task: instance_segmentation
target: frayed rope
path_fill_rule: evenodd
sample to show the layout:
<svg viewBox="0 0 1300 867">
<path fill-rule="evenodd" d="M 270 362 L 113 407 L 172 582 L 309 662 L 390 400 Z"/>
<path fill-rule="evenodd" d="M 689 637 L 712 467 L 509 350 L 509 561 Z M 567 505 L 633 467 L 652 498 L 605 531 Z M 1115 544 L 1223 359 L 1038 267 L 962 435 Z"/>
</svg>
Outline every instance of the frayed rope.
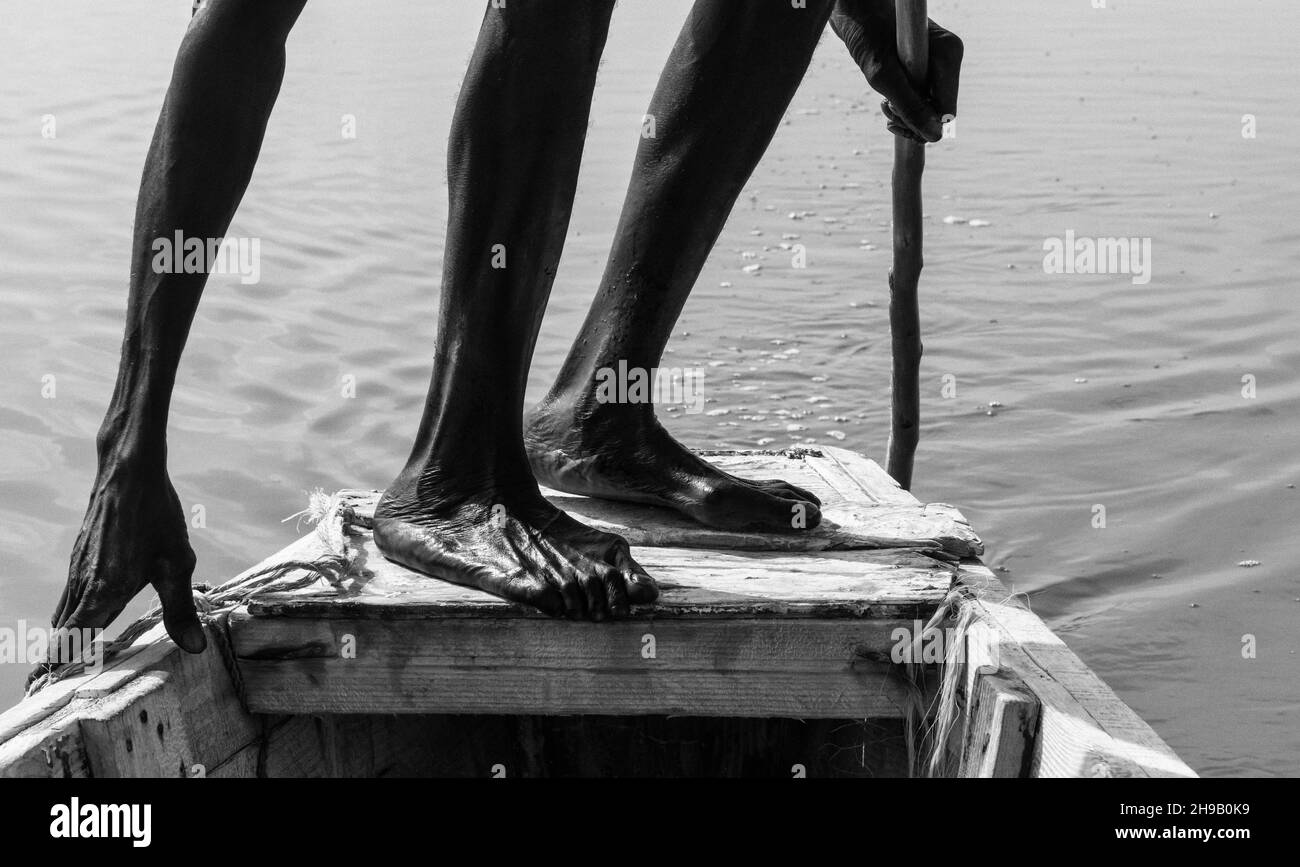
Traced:
<svg viewBox="0 0 1300 867">
<path fill-rule="evenodd" d="M 924 699 L 927 674 L 923 663 L 916 661 L 899 666 L 903 669 L 901 681 L 907 691 L 907 702 L 904 708 L 905 734 L 910 776 L 937 777 L 944 773 L 949 741 L 961 715 L 960 691 L 969 659 L 965 653 L 968 631 L 979 618 L 976 587 L 958 584 L 949 591 L 923 629 L 923 633 L 950 623 L 950 640 L 945 642 L 945 658 L 939 669 L 939 686 L 936 696 L 927 708 Z M 1029 610 L 1028 596 L 1022 593 L 1012 593 L 998 604 L 1012 604 Z"/>
</svg>

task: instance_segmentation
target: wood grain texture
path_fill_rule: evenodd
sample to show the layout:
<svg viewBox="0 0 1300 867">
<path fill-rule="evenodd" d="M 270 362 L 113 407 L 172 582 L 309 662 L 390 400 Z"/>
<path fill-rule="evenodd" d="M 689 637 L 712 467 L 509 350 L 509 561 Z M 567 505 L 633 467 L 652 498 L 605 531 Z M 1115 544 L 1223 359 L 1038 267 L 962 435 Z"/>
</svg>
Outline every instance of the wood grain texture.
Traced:
<svg viewBox="0 0 1300 867">
<path fill-rule="evenodd" d="M 63 775 L 88 776 L 90 772 L 78 722 L 94 713 L 99 702 L 110 699 L 147 671 L 156 670 L 171 678 L 191 747 L 193 764 L 202 765 L 205 772 L 221 767 L 256 740 L 261 727 L 240 705 L 218 647 L 217 626 L 208 626 L 208 647 L 202 655 L 182 653 L 168 638 L 164 626 L 157 624 L 108 661 L 102 670 L 82 673 L 50 685 L 0 716 L 0 776 Z M 237 583 L 266 567 L 287 560 L 309 560 L 323 552 L 322 543 L 313 532 L 227 582 Z"/>
<path fill-rule="evenodd" d="M 236 612 L 231 625 L 250 709 L 273 713 L 430 713 L 750 716 L 808 718 L 894 717 L 903 714 L 906 692 L 889 665 L 879 662 L 893 644 L 892 632 L 902 621 L 832 620 L 622 621 L 600 624 L 544 619 L 499 618 L 345 619 L 267 618 Z"/>
<path fill-rule="evenodd" d="M 1018 678 L 1000 674 L 982 674 L 975 682 L 974 692 L 969 696 L 967 724 L 959 776 L 978 778 L 1017 778 L 1029 776 L 1034 747 L 1039 713 L 1039 702 Z"/>
<path fill-rule="evenodd" d="M 1020 680 L 1041 705 L 1031 775 L 1054 777 L 1135 776 L 1197 776 L 1152 729 L 1062 642 L 1035 614 L 1010 601 L 1011 593 L 987 568 L 977 564 L 963 565 L 959 582 L 971 591 L 978 618 L 967 632 L 968 654 L 993 661 L 998 671 L 1008 672 Z"/>
<path fill-rule="evenodd" d="M 322 714 L 388 713 L 527 715 L 620 715 L 854 719 L 902 717 L 910 694 L 897 684 L 888 668 L 877 662 L 826 672 L 669 670 L 652 668 L 636 671 L 600 670 L 447 668 L 410 665 L 400 669 L 315 660 L 247 660 L 241 663 L 249 689 L 249 706 L 258 713 Z"/>
<path fill-rule="evenodd" d="M 847 453 L 798 450 L 790 453 L 708 455 L 723 469 L 753 478 L 781 477 L 812 489 L 845 524 L 827 529 L 819 541 L 766 534 L 719 534 L 657 509 L 550 495 L 582 519 L 656 545 L 634 545 L 633 555 L 657 579 L 662 593 L 655 605 L 638 607 L 626 621 L 598 624 L 556 621 L 483 592 L 426 577 L 385 560 L 367 531 L 354 526 L 348 540 L 357 557 L 342 588 L 323 582 L 293 592 L 260 594 L 230 621 L 249 706 L 258 712 L 297 713 L 670 714 L 761 717 L 897 717 L 903 713 L 907 692 L 887 663 L 896 626 L 929 617 L 949 591 L 956 568 L 938 537 L 967 552 L 976 539 L 956 510 L 929 512 L 870 462 Z M 340 499 L 363 528 L 378 496 L 372 492 L 345 492 Z M 653 659 L 642 656 L 647 638 L 657 643 Z M 879 548 L 881 536 L 906 547 Z"/>
<path fill-rule="evenodd" d="M 57 683 L 0 717 L 0 776 L 82 776 L 114 772 L 139 774 L 192 762 L 208 776 L 320 776 L 489 775 L 501 763 L 511 776 L 618 775 L 637 772 L 786 775 L 795 761 L 813 774 L 898 774 L 905 765 L 900 716 L 914 695 L 888 662 L 895 632 L 931 615 L 956 580 L 974 608 L 959 701 L 965 724 L 948 743 L 967 758 L 960 772 L 980 776 L 1025 773 L 1041 776 L 1193 775 L 1192 771 L 1032 613 L 1008 601 L 1011 593 L 976 559 L 953 565 L 953 552 L 979 540 L 953 509 L 940 533 L 951 542 L 893 549 L 862 547 L 759 550 L 767 537 L 735 539 L 716 550 L 700 551 L 694 526 L 655 529 L 676 546 L 635 548 L 636 556 L 660 579 L 665 598 L 628 620 L 597 624 L 551 620 L 476 591 L 419 576 L 384 560 L 364 531 L 349 538 L 360 551 L 353 575 L 341 592 L 322 582 L 298 592 L 262 595 L 229 617 L 235 652 L 254 716 L 242 708 L 212 625 L 205 654 L 182 654 L 156 626 L 106 668 Z M 829 510 L 862 510 L 877 531 L 890 509 L 918 517 L 929 510 L 866 458 L 829 447 L 812 453 L 710 456 L 730 470 L 759 477 L 785 477 L 817 492 Z M 124 736 L 147 738 L 138 710 L 165 721 L 162 745 L 138 757 L 121 750 Z M 276 562 L 313 559 L 327 549 L 314 532 L 235 580 Z M 846 718 L 873 719 L 881 738 L 844 728 Z M 374 496 L 361 491 L 349 501 L 363 511 Z"/>
<path fill-rule="evenodd" d="M 633 546 L 690 548 L 717 550 L 807 551 L 912 548 L 923 550 L 938 549 L 958 558 L 980 555 L 984 545 L 958 509 L 944 503 L 922 504 L 902 489 L 874 461 L 843 449 L 826 447 L 817 449 L 794 449 L 784 453 L 700 452 L 706 459 L 724 471 L 748 479 L 779 478 L 809 490 L 822 501 L 822 524 L 802 532 L 785 534 L 737 532 L 707 528 L 670 509 L 577 496 L 542 488 L 543 493 L 552 503 L 592 527 L 623 536 Z M 345 499 L 363 519 L 371 516 L 380 492 L 348 491 Z"/>
<path fill-rule="evenodd" d="M 69 712 L 43 721 L 0 743 L 0 778 L 62 778 L 77 779 L 91 777 L 75 708 L 69 705 Z"/>
<path fill-rule="evenodd" d="M 634 608 L 634 616 L 659 619 L 810 618 L 919 617 L 932 612 L 951 586 L 955 567 L 915 551 L 883 551 L 869 550 L 802 553 L 743 551 L 715 551 L 705 555 L 695 549 L 633 548 L 633 556 L 659 581 L 661 597 L 654 605 Z M 544 621 L 544 616 L 527 607 L 512 604 L 484 592 L 420 575 L 383 557 L 364 530 L 349 540 L 359 553 L 352 576 L 342 590 L 323 581 L 295 592 L 261 594 L 248 603 L 248 610 L 257 617 L 418 619 L 436 617 L 515 618 Z"/>
<path fill-rule="evenodd" d="M 188 737 L 175 690 L 168 688 L 169 674 L 151 670 L 139 676 L 95 705 L 80 721 L 82 739 L 93 776 L 101 778 L 186 777 L 193 763 Z"/>
</svg>

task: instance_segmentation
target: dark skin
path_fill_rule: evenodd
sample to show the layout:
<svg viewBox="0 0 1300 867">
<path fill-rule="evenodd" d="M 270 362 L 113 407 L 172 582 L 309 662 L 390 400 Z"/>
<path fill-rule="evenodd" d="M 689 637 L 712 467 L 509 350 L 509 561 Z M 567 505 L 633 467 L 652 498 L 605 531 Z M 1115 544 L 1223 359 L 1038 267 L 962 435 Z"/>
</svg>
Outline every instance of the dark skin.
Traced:
<svg viewBox="0 0 1300 867">
<path fill-rule="evenodd" d="M 633 604 L 653 602 L 659 591 L 619 537 L 588 528 L 549 504 L 538 492 L 538 480 L 561 490 L 668 506 L 711 526 L 791 532 L 791 506 L 804 505 L 809 527 L 817 525 L 819 504 L 812 494 L 780 480 L 748 481 L 723 473 L 684 449 L 656 421 L 651 404 L 599 404 L 592 396 L 594 371 L 608 365 L 657 366 L 674 323 L 741 189 L 772 139 L 828 19 L 871 83 L 892 105 L 891 127 L 931 142 L 939 139 L 942 115 L 955 113 L 961 41 L 932 25 L 929 92 L 921 94 L 905 79 L 894 49 L 892 4 L 886 0 L 811 0 L 800 10 L 781 0 L 697 0 L 647 112 L 657 117 L 658 137 L 642 140 L 608 267 L 585 324 L 549 396 L 523 420 L 524 385 L 569 221 L 595 77 L 612 12 L 613 0 L 510 0 L 504 9 L 488 8 L 453 120 L 449 156 L 450 215 L 433 377 L 411 455 L 375 510 L 375 541 L 387 557 L 436 578 L 472 586 L 557 616 L 597 620 L 625 615 Z M 150 243 L 179 229 L 191 237 L 223 237 L 248 183 L 284 72 L 284 43 L 306 0 L 210 0 L 187 32 L 145 167 L 136 219 L 128 316 L 117 385 L 98 439 L 98 472 L 54 624 L 72 627 L 105 627 L 145 585 L 158 591 L 170 637 L 191 653 L 206 646 L 189 587 L 195 561 L 180 503 L 166 473 L 166 425 L 172 386 L 206 275 L 153 273 Z M 493 267 L 498 244 L 506 267 Z"/>
<path fill-rule="evenodd" d="M 720 471 L 676 441 L 656 419 L 653 404 L 601 402 L 597 389 L 598 371 L 620 366 L 656 369 L 678 317 L 735 202 L 773 136 L 803 76 L 827 18 L 875 88 L 899 108 L 889 123 L 902 133 L 936 142 L 942 135 L 941 116 L 955 114 L 961 42 L 938 26 L 931 29 L 933 94 L 924 99 L 910 84 L 895 51 L 893 4 L 859 0 L 794 9 L 787 3 L 738 3 L 720 0 L 697 3 L 668 61 L 647 112 L 657 120 L 657 136 L 642 139 L 608 263 L 587 318 L 549 395 L 526 417 L 525 440 L 535 478 L 552 488 L 571 493 L 671 507 L 708 526 L 736 530 L 791 532 L 792 510 L 798 507 L 811 529 L 820 521 L 819 501 L 812 493 L 780 480 L 748 481 Z"/>
</svg>

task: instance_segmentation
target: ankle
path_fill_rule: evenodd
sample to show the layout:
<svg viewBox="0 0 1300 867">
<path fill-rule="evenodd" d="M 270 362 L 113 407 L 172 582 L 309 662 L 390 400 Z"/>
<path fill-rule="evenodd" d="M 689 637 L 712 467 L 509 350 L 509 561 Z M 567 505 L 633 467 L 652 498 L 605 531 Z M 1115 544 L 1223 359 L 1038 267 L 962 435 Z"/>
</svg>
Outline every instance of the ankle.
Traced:
<svg viewBox="0 0 1300 867">
<path fill-rule="evenodd" d="M 611 389 L 600 391 L 591 389 L 550 394 L 528 414 L 528 427 L 533 430 L 539 426 L 551 428 L 558 434 L 568 430 L 600 433 L 615 437 L 627 431 L 643 429 L 657 425 L 654 403 L 650 399 L 641 400 L 639 393 L 632 395 L 633 399 L 628 399 L 627 393 L 616 393 Z"/>
<path fill-rule="evenodd" d="M 422 509 L 437 508 L 454 509 L 463 505 L 514 499 L 537 494 L 537 483 L 525 458 L 506 462 L 482 463 L 476 460 L 472 464 L 462 455 L 458 461 L 432 460 L 407 464 L 388 487 L 384 499 L 396 504 L 404 504 Z"/>
</svg>

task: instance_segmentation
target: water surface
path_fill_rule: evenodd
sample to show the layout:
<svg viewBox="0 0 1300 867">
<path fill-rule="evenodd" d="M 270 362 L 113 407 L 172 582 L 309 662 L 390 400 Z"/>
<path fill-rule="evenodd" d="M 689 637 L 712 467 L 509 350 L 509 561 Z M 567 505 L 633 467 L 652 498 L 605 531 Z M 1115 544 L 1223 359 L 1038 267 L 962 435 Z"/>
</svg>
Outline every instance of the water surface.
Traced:
<svg viewBox="0 0 1300 867">
<path fill-rule="evenodd" d="M 1294 45 L 1300 11 L 1285 0 L 1224 4 L 1174 2 L 949 2 L 932 3 L 933 15 L 966 38 L 967 65 L 956 137 L 928 151 L 922 438 L 915 489 L 919 497 L 959 504 L 987 540 L 990 564 L 1199 772 L 1222 775 L 1300 773 L 1300 575 L 1300 434 L 1300 313 L 1294 276 L 1300 263 Z M 192 530 L 200 580 L 223 580 L 292 540 L 305 489 L 384 485 L 405 458 L 427 380 L 446 217 L 445 147 L 449 118 L 482 3 L 311 2 L 290 41 L 288 74 L 254 180 L 230 234 L 262 238 L 261 283 L 214 276 L 195 324 L 174 397 L 170 473 L 185 504 L 205 507 L 206 528 Z M 0 55 L 0 296 L 4 373 L 0 385 L 0 627 L 48 618 L 60 589 L 94 469 L 93 439 L 111 391 L 121 331 L 136 183 L 190 4 L 22 1 L 10 9 L 9 50 Z M 706 368 L 707 413 L 674 418 L 671 429 L 698 447 L 833 443 L 880 456 L 888 431 L 888 176 L 892 147 L 873 98 L 829 32 L 775 142 L 739 203 L 686 308 L 665 364 Z M 689 2 L 625 0 L 618 7 L 600 80 L 572 227 L 529 385 L 539 397 L 574 337 L 603 267 L 648 97 Z M 1045 275 L 1042 242 L 1070 230 L 1081 236 L 1152 238 L 1153 279 L 1141 286 L 1122 275 Z M 25 669 L 0 665 L 0 706 L 16 700 Z M 806 245 L 807 268 L 795 269 L 781 243 Z M 341 115 L 357 116 L 357 139 L 341 136 Z M 56 116 L 57 139 L 40 136 L 45 114 Z M 341 397 L 340 377 L 355 376 L 356 398 Z M 1244 114 L 1256 115 L 1257 137 L 1242 138 Z M 1244 637 L 1254 636 L 1257 658 L 1242 657 Z M 1244 375 L 1256 382 L 1256 397 L 1242 397 Z"/>
</svg>

